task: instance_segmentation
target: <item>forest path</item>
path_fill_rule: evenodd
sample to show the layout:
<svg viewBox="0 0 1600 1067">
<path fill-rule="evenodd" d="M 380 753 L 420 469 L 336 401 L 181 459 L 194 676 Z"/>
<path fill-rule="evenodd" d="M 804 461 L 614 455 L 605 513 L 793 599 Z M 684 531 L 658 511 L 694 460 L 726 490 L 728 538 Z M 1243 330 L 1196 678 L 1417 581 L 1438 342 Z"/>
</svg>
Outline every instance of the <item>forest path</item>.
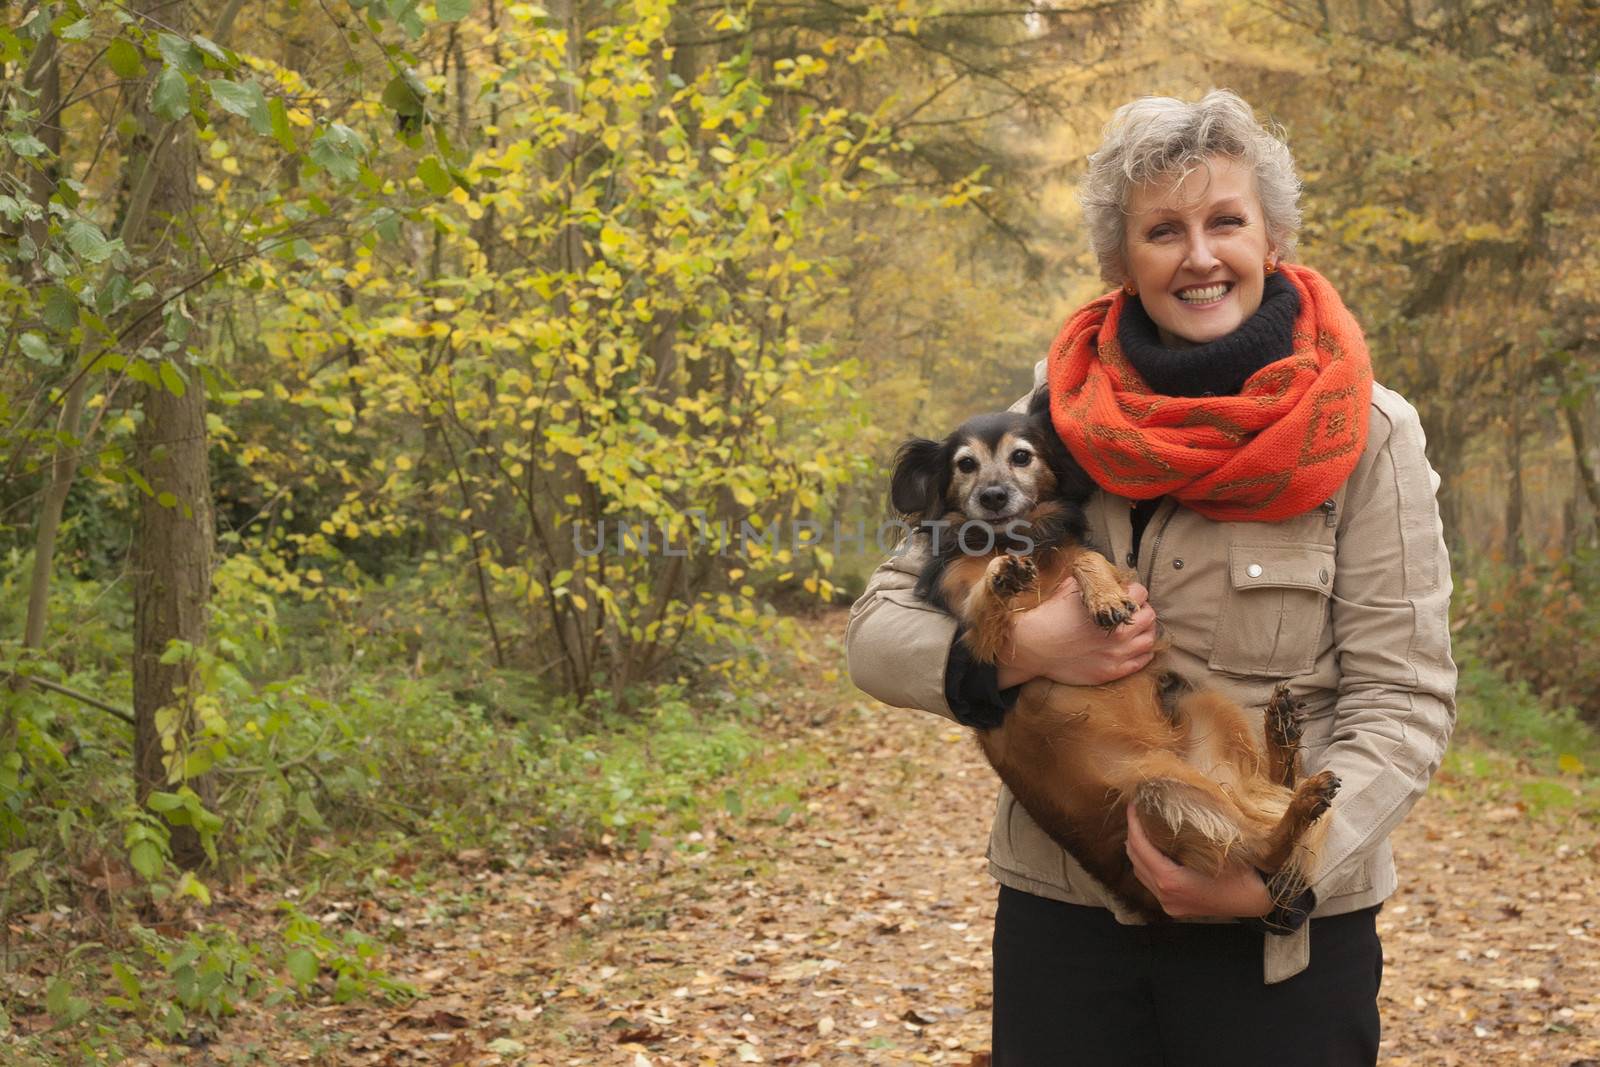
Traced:
<svg viewBox="0 0 1600 1067">
<path fill-rule="evenodd" d="M 822 671 L 843 664 L 844 611 L 819 617 L 813 630 L 821 664 L 805 672 L 771 727 L 774 748 L 819 754 L 785 822 L 751 811 L 704 827 L 699 841 L 657 839 L 647 848 L 498 870 L 482 855 L 459 856 L 461 873 L 423 901 L 400 896 L 372 920 L 404 931 L 387 967 L 424 994 L 408 1006 L 332 1005 L 283 1017 L 236 1020 L 234 1040 L 274 1063 L 605 1065 L 988 1063 L 990 948 L 996 889 L 982 861 L 997 783 L 964 731 L 937 717 L 883 708 Z M 1464 773 L 1443 775 L 1395 836 L 1403 886 L 1378 917 L 1385 948 L 1383 1064 L 1600 1066 L 1600 862 L 1592 825 L 1577 816 L 1533 815 L 1517 802 L 1517 784 Z"/>
</svg>

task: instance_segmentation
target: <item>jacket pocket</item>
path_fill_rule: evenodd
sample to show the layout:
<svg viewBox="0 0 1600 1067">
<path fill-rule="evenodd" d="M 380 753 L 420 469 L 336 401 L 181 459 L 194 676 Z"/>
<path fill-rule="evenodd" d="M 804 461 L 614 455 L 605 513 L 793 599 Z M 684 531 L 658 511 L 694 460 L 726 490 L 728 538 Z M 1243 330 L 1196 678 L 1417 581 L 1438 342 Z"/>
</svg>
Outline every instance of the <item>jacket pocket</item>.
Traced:
<svg viewBox="0 0 1600 1067">
<path fill-rule="evenodd" d="M 1247 676 L 1290 677 L 1312 669 L 1322 646 L 1335 570 L 1335 555 L 1333 545 L 1279 543 L 1270 545 L 1233 544 L 1229 548 L 1228 579 L 1224 603 L 1217 617 L 1212 654 L 1207 664 L 1214 670 Z"/>
</svg>

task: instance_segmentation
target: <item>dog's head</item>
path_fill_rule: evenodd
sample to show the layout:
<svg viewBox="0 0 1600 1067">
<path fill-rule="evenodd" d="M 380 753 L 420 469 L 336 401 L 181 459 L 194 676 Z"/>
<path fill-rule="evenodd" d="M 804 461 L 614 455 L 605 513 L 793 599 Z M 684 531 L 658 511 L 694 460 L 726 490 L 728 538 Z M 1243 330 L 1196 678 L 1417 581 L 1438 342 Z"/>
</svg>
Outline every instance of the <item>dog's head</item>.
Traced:
<svg viewBox="0 0 1600 1067">
<path fill-rule="evenodd" d="M 942 441 L 915 438 L 905 442 L 897 452 L 891 483 L 891 503 L 895 510 L 908 519 L 937 520 L 952 512 L 999 527 L 1030 513 L 1042 501 L 1064 498 L 1080 504 L 1093 491 L 1093 485 L 1057 436 L 1049 416 L 1046 390 L 1041 390 L 1032 400 L 1028 414 L 1005 412 L 984 414 L 969 419 Z"/>
</svg>

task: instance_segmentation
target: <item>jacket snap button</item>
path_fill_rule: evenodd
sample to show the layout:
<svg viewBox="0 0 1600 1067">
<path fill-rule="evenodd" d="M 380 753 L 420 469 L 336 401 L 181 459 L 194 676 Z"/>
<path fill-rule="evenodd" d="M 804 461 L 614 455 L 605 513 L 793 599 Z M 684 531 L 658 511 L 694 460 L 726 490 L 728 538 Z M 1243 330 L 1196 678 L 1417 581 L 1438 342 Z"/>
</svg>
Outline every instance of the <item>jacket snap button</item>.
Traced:
<svg viewBox="0 0 1600 1067">
<path fill-rule="evenodd" d="M 1181 570 L 1184 566 L 1184 562 L 1181 558 L 1173 559 L 1172 567 L 1176 570 Z"/>
<path fill-rule="evenodd" d="M 1329 579 L 1329 575 L 1326 569 L 1324 568 L 1319 571 L 1319 579 L 1321 583 L 1326 584 Z"/>
<path fill-rule="evenodd" d="M 1261 565 L 1252 563 L 1246 569 L 1247 577 L 1254 578 L 1260 577 L 1263 572 Z"/>
<path fill-rule="evenodd" d="M 1126 555 L 1126 566 L 1133 567 L 1136 563 L 1136 557 L 1134 553 L 1131 552 Z"/>
</svg>

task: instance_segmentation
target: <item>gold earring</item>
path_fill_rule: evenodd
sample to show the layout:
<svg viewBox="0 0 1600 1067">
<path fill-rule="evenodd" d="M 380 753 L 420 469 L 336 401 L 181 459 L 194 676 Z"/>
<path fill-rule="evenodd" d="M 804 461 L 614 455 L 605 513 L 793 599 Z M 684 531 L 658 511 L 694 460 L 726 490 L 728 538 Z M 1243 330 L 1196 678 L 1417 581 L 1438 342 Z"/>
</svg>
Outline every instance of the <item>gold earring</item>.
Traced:
<svg viewBox="0 0 1600 1067">
<path fill-rule="evenodd" d="M 1278 269 L 1278 263 L 1276 258 L 1269 258 L 1265 264 L 1265 274 L 1269 276 L 1275 274 Z"/>
<path fill-rule="evenodd" d="M 1123 293 L 1129 297 L 1135 297 L 1139 294 L 1136 285 L 1131 281 L 1125 281 L 1121 288 Z"/>
</svg>

